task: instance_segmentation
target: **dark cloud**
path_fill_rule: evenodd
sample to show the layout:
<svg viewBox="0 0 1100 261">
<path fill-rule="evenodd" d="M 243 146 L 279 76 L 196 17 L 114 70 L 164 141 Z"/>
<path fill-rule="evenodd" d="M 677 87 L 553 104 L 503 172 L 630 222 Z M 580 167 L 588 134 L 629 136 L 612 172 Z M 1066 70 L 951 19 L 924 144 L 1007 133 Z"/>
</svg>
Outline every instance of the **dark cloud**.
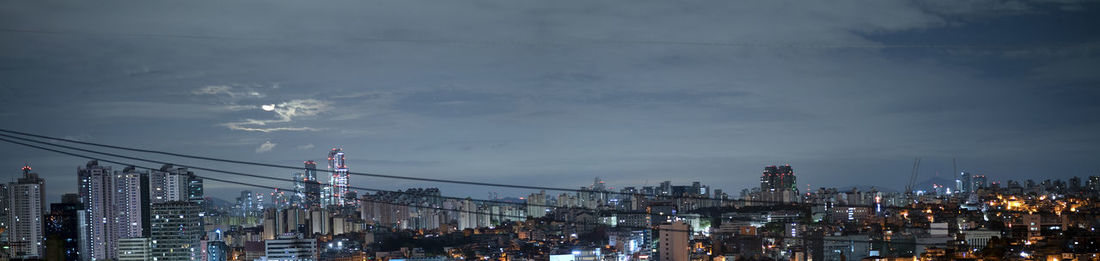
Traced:
<svg viewBox="0 0 1100 261">
<path fill-rule="evenodd" d="M 699 180 L 730 192 L 754 185 L 762 165 L 792 163 L 804 184 L 818 186 L 876 185 L 899 188 L 914 156 L 924 156 L 930 169 L 948 173 L 950 158 L 959 158 L 960 166 L 999 180 L 1040 175 L 1061 178 L 1096 174 L 1098 108 L 1096 42 L 1096 3 L 1069 1 L 629 1 L 356 1 L 108 1 L 23 1 L 0 4 L 0 122 L 7 128 L 95 141 L 235 159 L 291 164 L 322 159 L 330 147 L 344 147 L 353 170 L 429 177 L 571 187 L 587 184 L 594 175 L 620 186 Z M 51 195 L 75 191 L 74 170 L 81 160 L 10 146 L 0 156 L 13 174 L 27 160 L 51 181 Z M 383 188 L 439 185 L 352 178 L 355 184 Z M 287 178 L 291 171 L 213 165 Z M 450 193 L 480 196 L 481 189 L 457 186 L 443 188 Z M 232 186 L 211 183 L 211 190 L 232 194 Z M 1073 165 L 1072 171 L 1049 172 L 1049 166 Z"/>
</svg>

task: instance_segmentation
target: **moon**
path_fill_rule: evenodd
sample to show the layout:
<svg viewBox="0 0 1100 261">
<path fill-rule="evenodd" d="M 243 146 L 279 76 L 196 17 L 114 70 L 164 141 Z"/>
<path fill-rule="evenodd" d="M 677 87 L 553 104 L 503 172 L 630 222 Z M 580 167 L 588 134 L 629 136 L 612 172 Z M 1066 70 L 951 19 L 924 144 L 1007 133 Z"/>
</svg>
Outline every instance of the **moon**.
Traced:
<svg viewBox="0 0 1100 261">
<path fill-rule="evenodd" d="M 273 111 L 275 108 L 275 104 L 266 104 L 261 106 L 261 109 L 265 111 Z"/>
</svg>

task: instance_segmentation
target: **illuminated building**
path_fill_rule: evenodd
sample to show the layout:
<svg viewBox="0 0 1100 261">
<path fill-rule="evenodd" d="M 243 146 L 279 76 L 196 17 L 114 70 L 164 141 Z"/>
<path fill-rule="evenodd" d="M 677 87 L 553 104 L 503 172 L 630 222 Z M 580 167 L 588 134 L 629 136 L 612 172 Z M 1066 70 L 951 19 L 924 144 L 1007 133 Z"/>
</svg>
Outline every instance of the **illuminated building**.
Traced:
<svg viewBox="0 0 1100 261">
<path fill-rule="evenodd" d="M 963 194 L 972 192 L 972 188 L 971 173 L 963 171 L 957 174 L 956 180 L 955 193 Z"/>
<path fill-rule="evenodd" d="M 151 252 L 151 242 L 149 238 L 142 238 L 129 238 L 119 239 L 118 244 L 118 248 L 119 252 L 118 257 L 118 261 L 136 261 L 151 260 L 150 250 Z"/>
<path fill-rule="evenodd" d="M 147 238 L 149 235 L 150 193 L 148 173 L 137 171 L 135 167 L 131 166 L 125 168 L 119 173 L 115 173 L 115 211 L 114 220 L 117 227 L 117 234 L 118 238 Z"/>
<path fill-rule="evenodd" d="M 269 240 L 265 240 L 266 259 L 272 261 L 309 261 L 318 260 L 319 256 L 317 239 L 303 239 L 299 236 L 281 236 L 277 239 Z"/>
<path fill-rule="evenodd" d="M 316 207 L 321 205 L 321 192 L 322 194 L 320 183 L 317 178 L 316 169 L 316 163 L 313 161 L 305 161 L 304 166 L 304 172 L 298 174 L 295 178 L 296 200 L 298 205 L 302 208 L 309 208 Z"/>
<path fill-rule="evenodd" d="M 764 168 L 761 178 L 760 197 L 761 201 L 774 202 L 797 202 L 799 198 L 796 180 L 796 177 L 791 166 L 789 164 L 781 166 L 770 165 Z"/>
<path fill-rule="evenodd" d="M 84 166 L 78 168 L 79 186 L 79 200 L 83 205 L 81 241 L 82 255 L 87 259 L 117 259 L 119 252 L 118 245 L 119 239 L 147 237 L 149 232 L 149 208 L 150 194 L 148 173 L 139 172 L 132 166 L 126 168 L 120 172 L 112 172 L 110 167 L 98 165 L 98 161 L 90 161 Z"/>
<path fill-rule="evenodd" d="M 330 151 L 328 158 L 328 166 L 331 173 L 330 183 L 332 188 L 330 197 L 331 205 L 342 206 L 349 203 L 348 199 L 345 198 L 348 192 L 349 179 L 348 174 L 348 169 L 345 162 L 345 156 L 341 149 L 335 148 Z M 349 200 L 354 200 L 353 198 Z"/>
<path fill-rule="evenodd" d="M 173 202 L 157 203 L 152 205 L 152 222 L 151 226 L 152 252 L 153 260 L 160 261 L 172 261 L 195 260 L 201 259 L 201 241 L 203 234 L 203 225 L 200 206 L 197 202 L 183 201 L 171 201 Z"/>
<path fill-rule="evenodd" d="M 11 247 L 8 252 L 12 257 L 30 259 L 42 257 L 42 239 L 44 235 L 43 215 L 45 211 L 44 186 L 45 181 L 35 173 L 31 173 L 30 166 L 23 166 L 23 177 L 8 185 L 8 197 L 10 201 L 8 227 L 5 232 L 8 236 L 8 243 Z"/>
<path fill-rule="evenodd" d="M 81 201 L 85 206 L 85 210 L 83 231 L 81 240 L 86 246 L 82 248 L 85 259 L 92 260 L 117 259 L 117 231 L 114 227 L 115 209 L 115 199 L 113 174 L 110 166 L 100 166 L 97 161 L 90 161 L 84 166 L 78 168 L 79 186 L 79 193 Z"/>
</svg>

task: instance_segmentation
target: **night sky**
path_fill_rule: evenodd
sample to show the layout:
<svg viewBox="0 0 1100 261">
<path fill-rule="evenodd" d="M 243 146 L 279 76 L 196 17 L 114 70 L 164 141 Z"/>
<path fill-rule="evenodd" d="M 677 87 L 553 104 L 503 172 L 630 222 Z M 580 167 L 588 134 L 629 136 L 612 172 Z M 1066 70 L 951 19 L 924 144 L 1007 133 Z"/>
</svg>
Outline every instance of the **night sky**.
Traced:
<svg viewBox="0 0 1100 261">
<path fill-rule="evenodd" d="M 988 175 L 992 181 L 1100 176 L 1100 4 L 1095 1 L 824 1 L 476 0 L 164 1 L 45 1 L 0 2 L 0 121 L 3 128 L 95 142 L 286 165 L 299 165 L 305 160 L 322 161 L 331 147 L 343 147 L 352 171 L 476 181 L 576 188 L 600 177 L 614 187 L 700 182 L 732 193 L 757 185 L 764 165 L 792 164 L 801 187 L 872 185 L 898 190 L 906 184 L 914 157 L 923 157 L 919 180 L 951 176 L 953 157 L 959 170 Z M 25 162 L 46 178 L 50 202 L 76 190 L 76 168 L 87 160 L 0 143 L 0 171 L 5 182 L 17 178 Z M 531 191 L 401 181 L 352 176 L 352 185 L 376 188 L 441 187 L 446 195 L 486 198 L 488 190 L 519 197 Z M 164 160 L 291 178 L 292 170 L 236 166 L 155 156 Z M 228 199 L 244 187 L 208 182 L 207 194 Z"/>
</svg>

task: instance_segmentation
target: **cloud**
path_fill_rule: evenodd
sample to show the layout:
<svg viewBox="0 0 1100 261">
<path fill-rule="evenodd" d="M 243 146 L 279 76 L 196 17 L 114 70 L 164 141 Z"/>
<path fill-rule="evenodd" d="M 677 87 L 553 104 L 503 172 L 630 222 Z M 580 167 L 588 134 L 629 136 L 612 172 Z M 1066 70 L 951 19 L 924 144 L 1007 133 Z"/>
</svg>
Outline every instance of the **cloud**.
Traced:
<svg viewBox="0 0 1100 261">
<path fill-rule="evenodd" d="M 275 113 L 276 119 L 268 120 L 247 119 L 240 121 L 221 124 L 232 130 L 252 131 L 259 132 L 294 131 L 314 131 L 318 128 L 306 127 L 283 126 L 271 127 L 267 127 L 273 124 L 291 123 L 295 118 L 304 117 L 311 117 L 330 110 L 331 106 L 326 102 L 313 99 L 298 99 L 274 105 L 262 105 L 262 111 L 271 111 Z"/>
<path fill-rule="evenodd" d="M 308 144 L 302 145 L 297 146 L 298 149 L 302 150 L 311 149 L 315 147 L 315 145 L 311 143 L 312 144 Z"/>
<path fill-rule="evenodd" d="M 214 118 L 219 114 L 255 108 L 255 106 L 225 105 L 215 105 L 188 103 L 153 102 L 135 101 L 112 101 L 110 102 L 97 102 L 89 103 L 85 111 L 101 117 L 136 118 L 143 118 L 162 119 L 166 118 L 183 119 Z"/>
<path fill-rule="evenodd" d="M 192 94 L 197 95 L 226 95 L 233 99 L 242 98 L 264 98 L 266 95 L 250 88 L 235 87 L 227 85 L 209 85 L 192 91 Z"/>
<path fill-rule="evenodd" d="M 269 141 L 266 141 L 254 150 L 257 153 L 263 153 L 271 151 L 277 144 Z"/>
</svg>

